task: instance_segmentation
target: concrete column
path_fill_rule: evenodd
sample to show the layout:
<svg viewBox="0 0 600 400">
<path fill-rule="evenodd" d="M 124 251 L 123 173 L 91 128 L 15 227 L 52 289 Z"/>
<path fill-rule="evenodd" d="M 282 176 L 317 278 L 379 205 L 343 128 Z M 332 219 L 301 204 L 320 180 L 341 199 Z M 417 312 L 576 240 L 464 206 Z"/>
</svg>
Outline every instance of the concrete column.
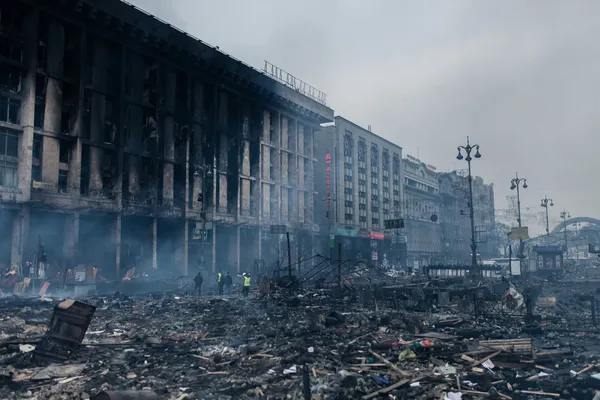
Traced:
<svg viewBox="0 0 600 400">
<path fill-rule="evenodd" d="M 235 261 L 237 273 L 239 274 L 241 270 L 241 227 L 237 225 L 236 232 L 236 263 Z"/>
<path fill-rule="evenodd" d="M 115 225 L 115 239 L 116 253 L 115 251 L 116 256 L 115 261 L 116 273 L 117 279 L 121 279 L 121 253 L 122 231 L 122 216 L 119 212 L 116 216 Z"/>
<path fill-rule="evenodd" d="M 218 212 L 223 213 L 228 213 L 227 183 L 228 159 L 229 142 L 228 127 L 228 94 L 222 91 L 218 91 L 218 116 L 219 152 L 218 181 L 219 187 Z"/>
<path fill-rule="evenodd" d="M 127 143 L 125 144 L 132 153 L 140 153 L 142 148 L 142 128 L 144 124 L 142 107 L 132 105 L 129 109 L 128 134 Z M 137 201 L 140 194 L 140 182 L 139 178 L 141 162 L 140 157 L 136 154 L 130 154 L 127 161 L 128 171 L 127 170 L 128 188 L 128 196 Z M 132 89 L 132 97 L 135 102 L 141 103 L 144 89 L 144 74 L 134 74 L 128 76 Z M 133 71 L 143 71 L 145 67 L 142 57 L 130 52 L 129 56 Z"/>
<path fill-rule="evenodd" d="M 167 72 L 166 85 L 164 90 L 165 96 L 165 102 L 164 129 L 163 138 L 164 154 L 163 177 L 163 201 L 167 203 L 172 203 L 174 196 L 174 166 L 173 164 L 175 156 L 174 135 L 174 127 L 175 123 L 173 113 L 175 109 L 177 76 L 174 72 Z"/>
<path fill-rule="evenodd" d="M 91 141 L 95 143 L 104 143 L 104 137 L 106 106 L 105 95 L 99 91 L 104 91 L 106 87 L 106 75 L 108 54 L 105 43 L 97 37 L 94 41 L 93 56 L 94 63 L 93 70 L 93 86 L 91 112 Z M 103 185 L 102 179 L 103 173 L 103 165 L 104 149 L 100 147 L 90 146 L 90 164 L 89 169 L 90 173 L 89 185 L 90 195 L 98 196 L 102 195 Z"/>
<path fill-rule="evenodd" d="M 204 134 L 202 126 L 200 123 L 203 119 L 204 113 L 204 85 L 200 82 L 194 80 L 192 84 L 192 110 L 193 122 L 192 126 L 193 142 L 193 147 L 190 156 L 190 162 L 197 165 L 212 164 L 212 160 L 207 160 L 203 150 L 204 138 Z M 193 176 L 192 200 L 191 200 L 193 209 L 200 209 L 200 204 L 197 200 L 199 193 L 203 191 L 201 176 Z M 204 202 L 208 202 L 208 198 L 205 198 Z"/>
<path fill-rule="evenodd" d="M 158 241 L 157 234 L 157 217 L 154 217 L 152 223 L 152 265 L 153 269 L 157 270 L 157 239 Z"/>
<path fill-rule="evenodd" d="M 140 185 L 139 174 L 141 161 L 139 155 L 128 155 L 128 183 L 129 197 L 137 200 L 140 194 Z"/>
<path fill-rule="evenodd" d="M 211 244 L 212 250 L 212 261 L 211 259 L 212 267 L 212 273 L 215 274 L 216 272 L 216 249 L 217 229 L 217 225 L 213 223 L 212 226 L 212 240 Z"/>
<path fill-rule="evenodd" d="M 262 231 L 259 225 L 258 230 L 258 258 L 261 259 L 262 259 Z"/>
<path fill-rule="evenodd" d="M 80 220 L 78 212 L 75 212 L 71 215 L 69 215 L 65 218 L 63 230 L 63 253 L 65 265 L 63 267 L 71 268 L 76 262 L 79 238 L 79 222 Z"/>
<path fill-rule="evenodd" d="M 241 181 L 240 195 L 241 199 L 241 215 L 245 216 L 250 215 L 251 199 L 252 194 L 251 191 L 251 181 L 245 178 L 244 177 Z M 250 141 L 244 138 L 241 143 L 242 147 L 242 163 L 241 170 L 243 175 L 247 176 L 251 176 L 250 165 Z"/>
<path fill-rule="evenodd" d="M 11 257 L 11 267 L 17 268 L 17 271 L 21 271 L 23 264 L 23 254 L 25 247 L 26 238 L 28 237 L 30 213 L 29 205 L 24 205 L 22 209 L 13 214 L 12 238 Z"/>
<path fill-rule="evenodd" d="M 47 66 L 46 94 L 45 98 L 43 131 L 56 134 L 61 133 L 62 101 L 62 84 L 63 68 L 65 41 L 64 27 L 58 22 L 51 19 L 48 29 Z M 43 136 L 42 167 L 42 181 L 57 185 L 58 181 L 60 142 L 58 139 L 47 136 Z"/>
<path fill-rule="evenodd" d="M 187 219 L 184 221 L 183 238 L 183 263 L 182 276 L 189 276 L 189 222 Z"/>
<path fill-rule="evenodd" d="M 85 60 L 86 48 L 86 34 L 82 28 L 80 35 L 81 44 L 79 50 L 79 56 L 80 64 L 78 82 L 78 94 L 79 94 L 77 115 L 73 129 L 73 134 L 76 138 L 72 148 L 69 172 L 68 173 L 68 185 L 73 201 L 74 206 L 77 207 L 79 203 L 81 184 L 81 171 L 82 149 L 82 140 L 81 142 L 84 114 L 84 109 L 86 106 L 84 102 L 86 63 L 82 61 Z"/>
<path fill-rule="evenodd" d="M 25 66 L 27 70 L 24 77 L 22 85 L 22 102 L 20 112 L 20 121 L 23 126 L 23 131 L 19 145 L 18 186 L 19 192 L 18 197 L 19 201 L 26 201 L 30 200 L 31 186 L 32 150 L 33 146 L 35 103 L 37 63 L 39 12 L 38 8 L 33 8 L 25 18 L 24 61 Z"/>
</svg>

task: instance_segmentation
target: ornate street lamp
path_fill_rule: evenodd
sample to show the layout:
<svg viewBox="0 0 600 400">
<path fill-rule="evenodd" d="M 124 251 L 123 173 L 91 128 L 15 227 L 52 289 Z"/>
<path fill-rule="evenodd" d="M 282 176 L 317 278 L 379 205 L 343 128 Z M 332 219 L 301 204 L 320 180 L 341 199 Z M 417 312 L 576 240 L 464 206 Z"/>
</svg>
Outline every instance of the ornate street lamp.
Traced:
<svg viewBox="0 0 600 400">
<path fill-rule="evenodd" d="M 541 199 L 541 207 L 545 208 L 546 224 L 546 233 L 548 237 L 549 235 L 549 209 L 548 211 L 549 206 L 554 206 L 553 199 L 549 199 L 545 194 L 545 198 Z"/>
<path fill-rule="evenodd" d="M 471 228 L 471 240 L 472 270 L 471 274 L 474 275 L 481 276 L 481 272 L 478 267 L 477 258 L 477 246 L 475 234 L 474 207 L 473 201 L 472 174 L 471 170 L 472 152 L 475 151 L 473 157 L 477 159 L 481 158 L 481 155 L 479 151 L 479 145 L 475 144 L 471 146 L 468 135 L 467 137 L 467 142 L 466 146 L 458 146 L 458 154 L 456 158 L 459 160 L 466 160 L 468 164 L 469 201 Z M 465 156 L 462 155 L 464 150 Z"/>
</svg>

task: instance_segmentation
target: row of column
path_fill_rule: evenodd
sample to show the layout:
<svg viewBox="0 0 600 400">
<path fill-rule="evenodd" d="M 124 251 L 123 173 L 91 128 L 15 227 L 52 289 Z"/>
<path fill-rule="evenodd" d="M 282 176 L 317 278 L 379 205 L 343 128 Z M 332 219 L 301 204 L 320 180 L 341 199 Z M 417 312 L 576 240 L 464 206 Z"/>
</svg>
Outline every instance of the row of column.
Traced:
<svg viewBox="0 0 600 400">
<path fill-rule="evenodd" d="M 22 266 L 25 259 L 27 250 L 25 242 L 29 236 L 30 218 L 30 210 L 28 206 L 23 206 L 20 210 L 15 212 L 13 217 L 12 232 L 11 266 Z M 76 250 L 79 246 L 80 214 L 76 213 L 65 214 L 65 221 L 62 231 L 62 250 L 68 265 L 72 265 L 74 261 Z M 194 221 L 183 220 L 181 248 L 183 255 L 182 265 L 179 269 L 180 274 L 186 276 L 196 273 L 197 267 L 194 262 L 190 264 L 190 222 L 194 225 Z M 237 227 L 234 235 L 230 234 L 226 236 L 228 251 L 221 253 L 226 255 L 227 266 L 233 264 L 238 272 L 240 271 L 241 243 L 241 227 Z M 121 259 L 122 233 L 122 214 L 115 214 L 115 244 L 116 248 L 115 267 L 116 276 L 122 276 Z M 213 272 L 222 267 L 217 264 L 217 246 L 219 226 L 215 224 L 212 229 L 212 241 L 203 246 L 209 247 L 212 256 L 209 268 Z M 151 224 L 152 236 L 152 268 L 158 269 L 158 218 L 154 217 Z M 258 259 L 261 255 L 261 240 L 258 240 Z M 195 246 L 202 246 L 198 242 Z"/>
</svg>

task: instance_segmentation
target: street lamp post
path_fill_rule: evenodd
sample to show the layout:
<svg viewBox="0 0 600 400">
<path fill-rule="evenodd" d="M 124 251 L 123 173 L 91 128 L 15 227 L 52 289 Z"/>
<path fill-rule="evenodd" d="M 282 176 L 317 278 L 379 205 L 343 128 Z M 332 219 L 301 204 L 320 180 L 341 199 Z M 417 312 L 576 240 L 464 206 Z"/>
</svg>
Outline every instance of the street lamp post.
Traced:
<svg viewBox="0 0 600 400">
<path fill-rule="evenodd" d="M 204 249 L 206 230 L 206 213 L 207 191 L 208 186 L 207 181 L 211 178 L 213 174 L 211 165 L 207 164 L 203 165 L 194 165 L 194 177 L 202 177 L 201 191 L 198 195 L 197 201 L 200 203 L 201 207 L 202 226 L 201 235 L 201 249 L 200 260 L 201 268 L 204 269 L 205 258 Z"/>
<path fill-rule="evenodd" d="M 549 236 L 549 209 L 548 211 L 549 206 L 554 206 L 553 200 L 548 198 L 545 194 L 545 198 L 541 200 L 541 207 L 545 208 L 546 224 L 546 235 Z"/>
<path fill-rule="evenodd" d="M 528 187 L 526 178 L 519 178 L 518 173 L 516 173 L 516 177 L 511 180 L 511 191 L 516 189 L 517 195 L 517 217 L 518 227 L 521 228 L 522 226 L 521 212 L 520 193 L 520 185 L 524 190 Z M 523 272 L 523 259 L 525 258 L 524 253 L 524 245 L 522 236 L 520 234 L 519 241 L 519 251 L 518 255 L 521 272 Z"/>
<path fill-rule="evenodd" d="M 564 210 L 560 215 L 561 219 L 563 219 L 564 223 L 564 230 L 565 250 L 565 259 L 569 258 L 568 257 L 568 240 L 567 223 L 566 225 L 567 220 L 571 217 L 570 213 L 566 210 Z"/>
<path fill-rule="evenodd" d="M 468 164 L 469 199 L 471 230 L 471 234 L 472 270 L 473 268 L 472 275 L 480 276 L 482 272 L 478 269 L 477 256 L 477 247 L 475 235 L 474 206 L 473 201 L 473 197 L 471 165 L 472 158 L 471 155 L 472 151 L 475 150 L 473 157 L 478 159 L 481 158 L 478 144 L 471 145 L 467 135 L 467 142 L 466 146 L 457 146 L 458 154 L 456 158 L 459 160 L 465 159 Z M 462 151 L 466 152 L 466 156 L 463 156 Z"/>
</svg>

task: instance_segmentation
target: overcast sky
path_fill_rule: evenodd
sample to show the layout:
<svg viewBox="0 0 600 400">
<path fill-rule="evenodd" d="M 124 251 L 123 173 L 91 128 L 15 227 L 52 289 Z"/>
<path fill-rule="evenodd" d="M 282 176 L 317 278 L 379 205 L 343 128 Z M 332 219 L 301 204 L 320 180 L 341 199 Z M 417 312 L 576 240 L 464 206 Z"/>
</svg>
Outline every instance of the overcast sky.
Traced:
<svg viewBox="0 0 600 400">
<path fill-rule="evenodd" d="M 600 1 L 523 0 L 454 0 L 450 1 L 354 0 L 129 0 L 134 4 L 251 65 L 262 69 L 264 58 L 326 93 L 329 106 L 338 114 L 363 126 L 371 125 L 374 132 L 402 146 L 404 150 L 443 171 L 466 167 L 466 162 L 456 160 L 456 146 L 465 144 L 467 135 L 481 147 L 482 159 L 472 163 L 473 173 L 495 184 L 497 209 L 507 208 L 510 182 L 516 172 L 528 179 L 529 188 L 522 192 L 523 212 L 540 213 L 540 200 L 546 194 L 556 202 L 550 214 L 556 221 L 564 207 L 574 216 L 600 217 L 600 180 L 596 179 L 600 163 Z M 541 231 L 535 220 L 531 220 L 532 230 Z"/>
</svg>

